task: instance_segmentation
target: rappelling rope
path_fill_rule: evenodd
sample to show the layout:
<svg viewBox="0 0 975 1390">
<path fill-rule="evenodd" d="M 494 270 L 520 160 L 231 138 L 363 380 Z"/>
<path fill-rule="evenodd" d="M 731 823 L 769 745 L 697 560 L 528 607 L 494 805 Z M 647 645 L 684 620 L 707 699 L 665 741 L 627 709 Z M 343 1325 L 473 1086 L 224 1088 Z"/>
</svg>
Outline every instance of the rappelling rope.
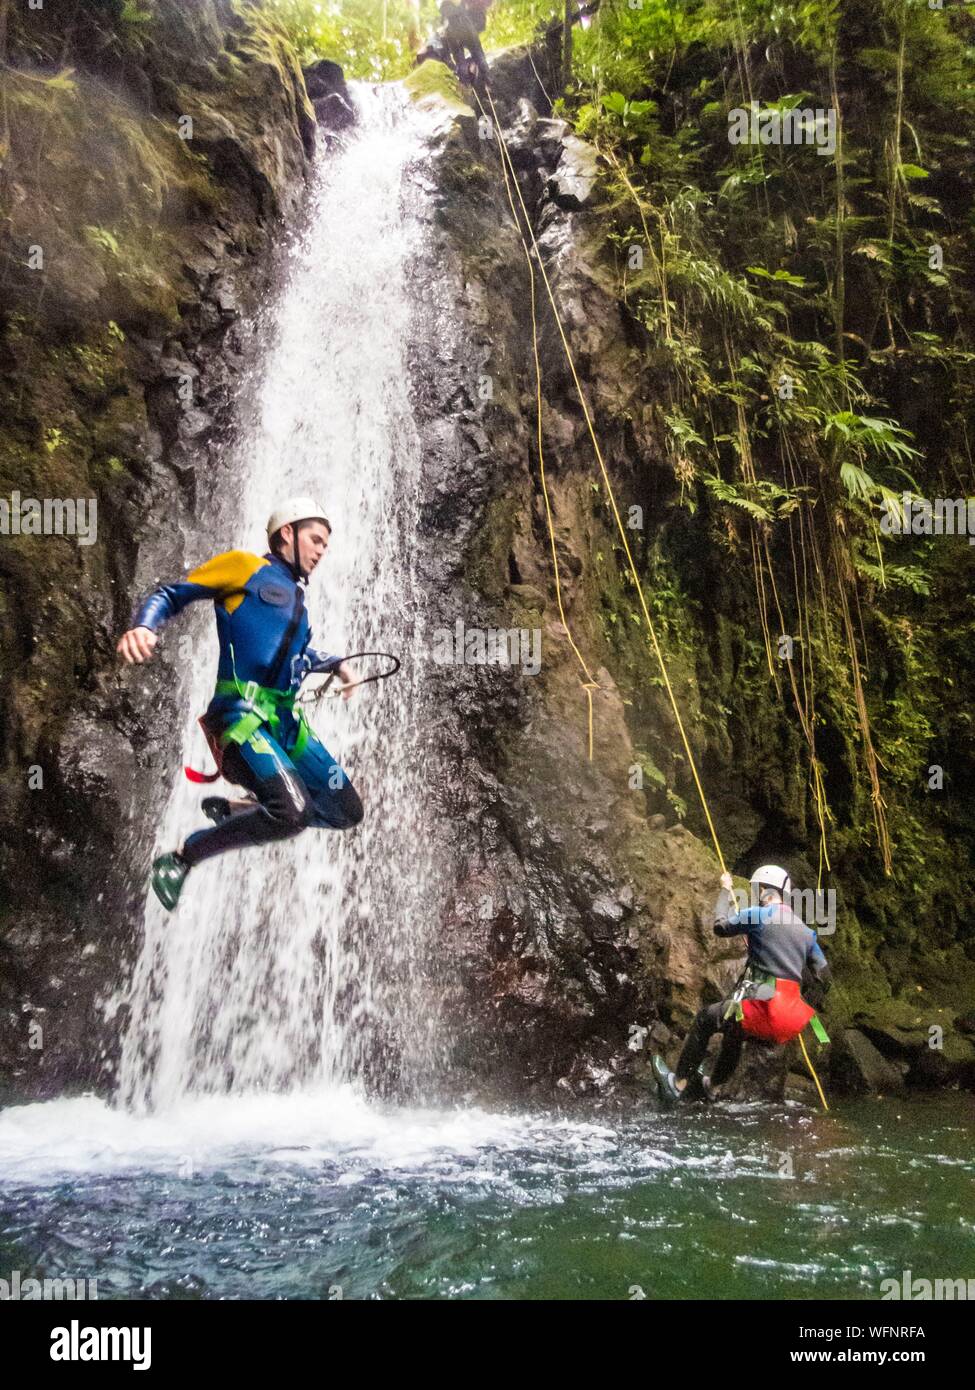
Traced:
<svg viewBox="0 0 975 1390">
<path fill-rule="evenodd" d="M 817 1074 L 807 1051 L 801 1031 L 798 1035 L 798 1040 L 808 1068 L 814 1080 L 824 1111 L 829 1112 L 829 1107 L 825 1095 Z"/>
<path fill-rule="evenodd" d="M 544 502 L 554 574 L 557 603 L 561 621 L 571 647 L 585 674 L 585 680 L 581 682 L 588 701 L 588 760 L 593 761 L 593 711 L 592 690 L 600 688 L 573 637 L 563 603 L 553 517 L 547 482 L 543 441 L 542 410 L 542 376 L 539 356 L 535 273 L 530 253 L 521 228 L 511 191 L 508 167 L 502 159 L 502 171 L 511 213 L 520 237 L 528 266 L 530 282 L 530 299 L 536 391 L 537 438 L 540 478 Z M 486 119 L 486 114 L 478 96 L 478 102 Z M 495 121 L 494 129 L 500 129 Z"/>
<path fill-rule="evenodd" d="M 593 445 L 643 614 L 702 807 L 722 872 L 727 871 L 717 834 L 666 666 L 617 504 L 614 491 L 598 440 L 586 397 L 582 387 L 552 289 L 503 135 L 491 92 L 487 89 L 486 93 L 491 109 L 491 122 L 498 141 L 507 189 L 509 169 L 512 178 L 535 254 Z M 520 221 L 515 214 L 515 220 L 530 267 L 531 257 Z M 487 115 L 479 94 L 474 91 L 483 116 Z"/>
</svg>

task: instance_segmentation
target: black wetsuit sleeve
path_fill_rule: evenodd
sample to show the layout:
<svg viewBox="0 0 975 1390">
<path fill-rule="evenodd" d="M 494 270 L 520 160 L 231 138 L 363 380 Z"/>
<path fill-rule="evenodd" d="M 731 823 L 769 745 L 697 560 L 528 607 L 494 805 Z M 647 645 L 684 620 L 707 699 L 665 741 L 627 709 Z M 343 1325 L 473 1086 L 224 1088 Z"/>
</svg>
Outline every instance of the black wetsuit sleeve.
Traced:
<svg viewBox="0 0 975 1390">
<path fill-rule="evenodd" d="M 814 1008 L 820 1008 L 832 984 L 832 974 L 825 956 L 813 932 L 807 952 L 803 975 L 802 993 Z"/>
<path fill-rule="evenodd" d="M 824 987 L 824 991 L 828 989 L 833 981 L 829 965 L 814 933 L 812 933 L 812 937 L 807 954 L 807 966 Z"/>
</svg>

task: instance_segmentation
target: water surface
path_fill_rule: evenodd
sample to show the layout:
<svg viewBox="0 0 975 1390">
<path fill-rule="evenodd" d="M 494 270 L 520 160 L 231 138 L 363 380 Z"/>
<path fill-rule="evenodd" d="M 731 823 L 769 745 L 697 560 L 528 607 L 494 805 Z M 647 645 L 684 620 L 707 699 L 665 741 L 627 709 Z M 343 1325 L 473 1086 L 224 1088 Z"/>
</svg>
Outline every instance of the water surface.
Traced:
<svg viewBox="0 0 975 1390">
<path fill-rule="evenodd" d="M 97 1278 L 99 1298 L 349 1298 L 594 1299 L 807 1298 L 877 1299 L 885 1277 L 970 1277 L 975 1275 L 975 1177 L 969 1096 L 840 1104 L 828 1116 L 796 1105 L 698 1108 L 679 1115 L 575 1116 L 383 1107 L 340 1087 L 289 1095 L 192 1099 L 158 1115 L 130 1115 L 88 1097 L 8 1109 L 0 1113 L 0 1274 Z"/>
</svg>

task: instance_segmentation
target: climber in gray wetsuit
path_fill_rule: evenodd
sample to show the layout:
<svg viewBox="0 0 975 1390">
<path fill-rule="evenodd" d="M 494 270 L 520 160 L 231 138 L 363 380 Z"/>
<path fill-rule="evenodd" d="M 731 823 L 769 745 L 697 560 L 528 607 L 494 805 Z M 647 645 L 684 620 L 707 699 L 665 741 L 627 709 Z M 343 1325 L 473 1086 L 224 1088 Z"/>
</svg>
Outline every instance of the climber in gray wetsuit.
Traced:
<svg viewBox="0 0 975 1390">
<path fill-rule="evenodd" d="M 758 905 L 732 910 L 732 878 L 727 872 L 721 876 L 722 890 L 715 907 L 714 932 L 719 938 L 747 934 L 748 956 L 745 970 L 732 997 L 699 1010 L 690 1029 L 675 1071 L 670 1071 L 662 1057 L 654 1055 L 653 1067 L 661 1099 L 668 1105 L 683 1099 L 706 1099 L 714 1088 L 726 1082 L 737 1068 L 745 1039 L 784 1044 L 799 1034 L 811 1021 L 816 1032 L 825 1037 L 814 1010 L 802 997 L 800 990 L 805 972 L 811 972 L 823 997 L 831 984 L 831 974 L 816 935 L 784 900 L 792 888 L 790 875 L 777 865 L 764 865 L 751 876 L 751 888 Z M 722 1046 L 709 1079 L 703 1075 L 703 1062 L 710 1039 L 717 1031 L 723 1034 Z"/>
</svg>

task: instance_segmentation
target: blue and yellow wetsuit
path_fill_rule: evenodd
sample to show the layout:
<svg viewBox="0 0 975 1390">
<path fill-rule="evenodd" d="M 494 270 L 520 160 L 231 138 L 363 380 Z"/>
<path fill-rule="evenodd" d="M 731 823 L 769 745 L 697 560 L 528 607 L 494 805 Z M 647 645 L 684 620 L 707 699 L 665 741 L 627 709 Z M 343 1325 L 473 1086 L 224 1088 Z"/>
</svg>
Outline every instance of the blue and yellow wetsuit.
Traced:
<svg viewBox="0 0 975 1390">
<path fill-rule="evenodd" d="M 316 652 L 310 647 L 311 629 L 305 608 L 303 585 L 297 582 L 288 563 L 276 555 L 231 550 L 194 569 L 183 581 L 158 587 L 140 605 L 132 624 L 156 631 L 193 601 L 208 600 L 214 603 L 220 651 L 215 693 L 204 717 L 206 729 L 222 749 L 223 776 L 255 793 L 259 804 L 188 837 L 180 853 L 190 866 L 234 847 L 286 838 L 311 825 L 345 830 L 362 820 L 362 803 L 344 772 L 294 709 L 294 699 L 306 673 L 335 671 L 342 658 Z"/>
</svg>

